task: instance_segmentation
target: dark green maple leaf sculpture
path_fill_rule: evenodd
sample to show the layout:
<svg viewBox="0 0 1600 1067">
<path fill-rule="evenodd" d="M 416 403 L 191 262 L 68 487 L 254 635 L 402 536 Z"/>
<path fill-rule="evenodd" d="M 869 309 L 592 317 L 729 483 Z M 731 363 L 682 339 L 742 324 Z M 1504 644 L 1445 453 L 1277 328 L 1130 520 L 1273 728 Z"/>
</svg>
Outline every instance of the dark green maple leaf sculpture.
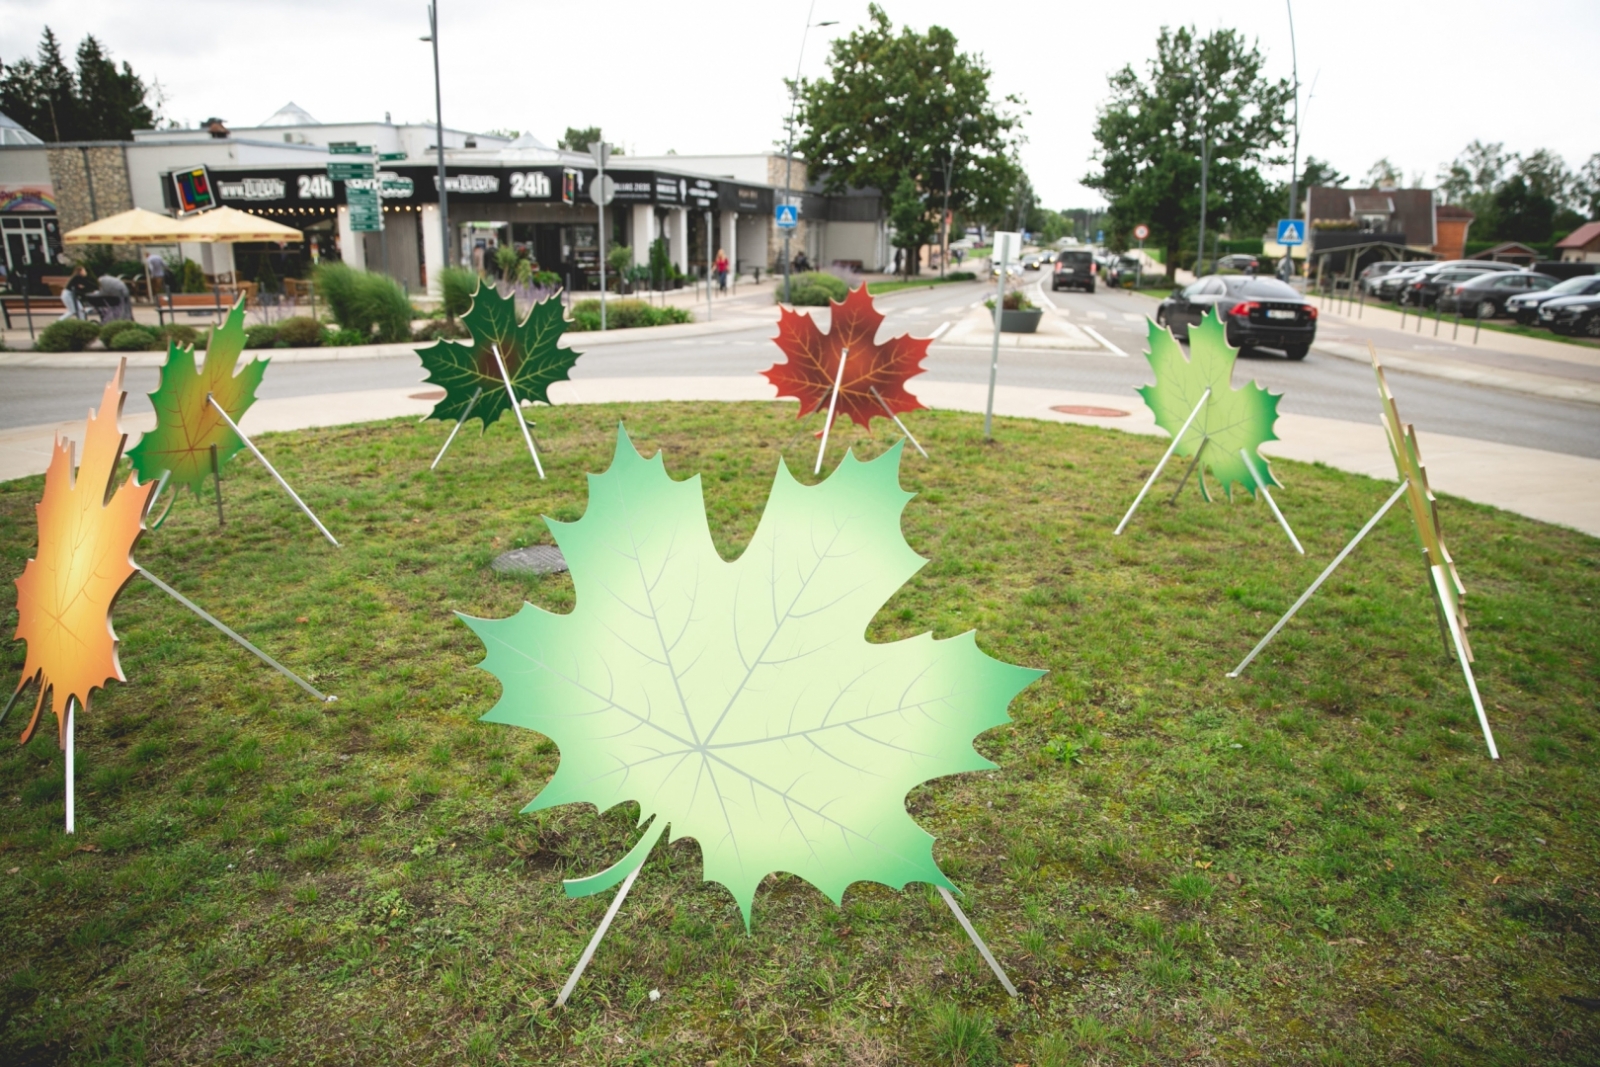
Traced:
<svg viewBox="0 0 1600 1067">
<path fill-rule="evenodd" d="M 1042 672 L 999 662 L 979 650 L 972 631 L 943 641 L 926 634 L 896 642 L 868 643 L 865 630 L 882 605 L 926 563 L 903 539 L 899 518 L 911 495 L 898 486 L 899 446 L 865 464 L 850 455 L 824 483 L 804 487 L 780 462 L 764 515 L 747 549 L 733 562 L 721 559 L 710 536 L 699 477 L 678 483 L 667 475 L 660 455 L 644 460 L 621 430 L 610 470 L 590 477 L 589 507 L 576 523 L 548 522 L 573 576 L 577 604 L 564 616 L 528 604 L 507 620 L 465 619 L 487 647 L 482 666 L 502 682 L 502 698 L 484 719 L 539 731 L 560 746 L 560 767 L 526 811 L 585 801 L 603 810 L 634 800 L 651 826 L 626 857 L 598 875 L 566 883 L 571 896 L 613 887 L 639 866 L 669 823 L 672 838 L 693 837 L 701 848 L 704 877 L 730 889 L 748 925 L 755 891 L 769 872 L 788 871 L 814 884 L 836 903 L 854 880 L 874 880 L 898 889 L 913 880 L 954 889 L 933 858 L 933 839 L 905 810 L 907 791 L 934 777 L 994 767 L 972 748 L 976 734 L 1007 722 L 1009 701 Z"/>
<path fill-rule="evenodd" d="M 557 345 L 566 327 L 562 302 L 555 296 L 535 304 L 523 320 L 517 321 L 514 297 L 500 295 L 495 285 L 480 283 L 463 321 L 471 333 L 471 342 L 442 340 L 417 352 L 429 374 L 426 380 L 443 388 L 446 394 L 434 407 L 431 418 L 456 422 L 470 403 L 469 417 L 481 419 L 484 431 L 511 408 L 492 347 L 497 345 L 518 400 L 549 403 L 547 391 L 552 383 L 564 380 L 581 353 Z"/>
<path fill-rule="evenodd" d="M 1188 359 L 1169 328 L 1149 323 L 1147 359 L 1156 377 L 1156 384 L 1138 389 L 1162 430 L 1177 435 L 1209 387 L 1210 395 L 1176 448 L 1176 455 L 1190 457 L 1203 446 L 1202 463 L 1222 485 L 1231 500 L 1233 484 L 1242 484 L 1253 496 L 1257 493 L 1257 480 L 1239 453 L 1244 449 L 1268 486 L 1279 486 L 1267 460 L 1258 451 L 1260 444 L 1278 439 L 1274 431 L 1280 394 L 1272 394 L 1253 381 L 1235 390 L 1230 383 L 1238 351 L 1227 343 L 1225 326 L 1213 311 L 1207 314 L 1200 325 L 1190 328 L 1190 354 Z M 1209 499 L 1203 476 L 1199 481 L 1201 494 Z"/>
</svg>

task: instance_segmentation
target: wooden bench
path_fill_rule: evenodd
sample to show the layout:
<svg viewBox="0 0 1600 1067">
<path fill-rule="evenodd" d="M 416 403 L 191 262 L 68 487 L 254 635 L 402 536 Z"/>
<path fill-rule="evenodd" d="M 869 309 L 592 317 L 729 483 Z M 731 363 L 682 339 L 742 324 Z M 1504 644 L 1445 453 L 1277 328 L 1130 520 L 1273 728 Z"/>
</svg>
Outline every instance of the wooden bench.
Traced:
<svg viewBox="0 0 1600 1067">
<path fill-rule="evenodd" d="M 179 315 L 214 315 L 219 321 L 231 309 L 239 294 L 220 287 L 214 287 L 209 293 L 161 293 L 156 303 L 159 321 L 165 326 L 169 315 L 175 323 Z M 246 291 L 247 305 L 251 294 Z"/>
<path fill-rule="evenodd" d="M 0 310 L 3 314 L 6 329 L 13 328 L 13 317 L 18 316 L 26 318 L 31 332 L 33 318 L 41 315 L 53 319 L 58 318 L 65 312 L 65 304 L 59 296 L 0 296 Z"/>
</svg>

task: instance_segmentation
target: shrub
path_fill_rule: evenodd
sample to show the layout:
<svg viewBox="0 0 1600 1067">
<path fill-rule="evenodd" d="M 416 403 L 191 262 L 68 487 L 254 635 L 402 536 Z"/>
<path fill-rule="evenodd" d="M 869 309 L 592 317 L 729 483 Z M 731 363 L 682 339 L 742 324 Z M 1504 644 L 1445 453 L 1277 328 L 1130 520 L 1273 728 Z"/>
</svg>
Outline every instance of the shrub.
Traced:
<svg viewBox="0 0 1600 1067">
<path fill-rule="evenodd" d="M 285 319 L 277 324 L 278 338 L 281 343 L 293 348 L 316 347 L 322 344 L 327 332 L 321 323 L 309 316 L 296 316 Z"/>
<path fill-rule="evenodd" d="M 139 329 L 146 329 L 139 324 L 132 320 L 122 319 L 124 320 L 113 320 L 100 327 L 98 336 L 100 341 L 105 347 L 110 348 L 116 336 L 128 330 Z"/>
<path fill-rule="evenodd" d="M 533 285 L 548 289 L 555 289 L 561 287 L 562 280 L 559 274 L 551 271 L 539 271 L 534 273 L 532 280 Z"/>
<path fill-rule="evenodd" d="M 434 341 L 444 339 L 459 339 L 469 337 L 471 332 L 461 323 L 448 320 L 436 320 L 427 324 L 414 332 L 414 340 L 423 341 Z"/>
<path fill-rule="evenodd" d="M 327 263 L 318 267 L 315 277 L 316 284 L 342 331 L 352 331 L 363 336 L 363 342 L 391 343 L 409 339 L 413 311 L 404 289 L 390 277 L 377 273 L 357 271 L 341 263 Z"/>
<path fill-rule="evenodd" d="M 169 282 L 174 285 L 178 293 L 204 293 L 209 291 L 203 270 L 198 263 L 183 259 L 169 275 Z"/>
<path fill-rule="evenodd" d="M 200 331 L 193 327 L 185 324 L 173 323 L 159 329 L 156 334 L 162 341 L 182 345 L 195 345 L 201 348 L 206 347 L 202 340 Z"/>
<path fill-rule="evenodd" d="M 946 276 L 949 281 L 977 281 L 977 276 L 974 272 L 962 270 L 948 272 Z"/>
<path fill-rule="evenodd" d="M 82 351 L 99 338 L 100 327 L 95 323 L 73 318 L 66 318 L 53 323 L 40 332 L 34 344 L 37 351 L 47 352 Z"/>
<path fill-rule="evenodd" d="M 359 331 L 341 328 L 332 332 L 325 340 L 325 344 L 332 347 L 345 347 L 366 344 L 371 340 L 370 335 L 364 334 Z"/>
<path fill-rule="evenodd" d="M 630 299 L 613 299 L 606 302 L 606 324 L 608 329 L 623 329 L 692 322 L 692 313 L 680 307 L 656 307 L 642 300 Z M 575 332 L 595 331 L 600 328 L 599 299 L 586 299 L 574 303 L 571 310 L 573 323 L 572 328 Z"/>
<path fill-rule="evenodd" d="M 471 270 L 461 267 L 447 267 L 440 271 L 439 280 L 442 299 L 442 308 L 447 318 L 453 319 L 465 314 L 470 308 L 473 295 L 479 283 L 477 275 Z"/>
<path fill-rule="evenodd" d="M 148 351 L 163 347 L 162 342 L 155 330 L 137 325 L 134 329 L 122 331 L 116 334 L 108 347 L 115 351 Z"/>
<path fill-rule="evenodd" d="M 245 333 L 245 347 L 251 349 L 273 348 L 278 344 L 279 338 L 278 327 L 268 324 L 258 324 L 247 327 Z"/>
<path fill-rule="evenodd" d="M 821 272 L 809 272 L 792 276 L 790 283 L 793 304 L 803 306 L 825 306 L 831 301 L 843 301 L 850 290 L 846 282 L 834 275 Z M 780 285 L 775 292 L 775 302 L 783 303 L 783 289 Z"/>
</svg>

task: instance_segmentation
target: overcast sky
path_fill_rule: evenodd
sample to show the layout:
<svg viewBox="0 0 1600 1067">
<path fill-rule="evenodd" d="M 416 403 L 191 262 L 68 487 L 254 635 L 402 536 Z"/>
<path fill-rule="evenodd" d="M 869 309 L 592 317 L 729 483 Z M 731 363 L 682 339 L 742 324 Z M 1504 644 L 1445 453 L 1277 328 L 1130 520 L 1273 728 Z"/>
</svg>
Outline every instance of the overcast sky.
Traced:
<svg viewBox="0 0 1600 1067">
<path fill-rule="evenodd" d="M 445 122 L 461 128 L 526 130 L 552 144 L 567 126 L 599 125 L 635 154 L 756 152 L 781 142 L 788 103 L 783 81 L 795 71 L 809 0 L 682 4 L 629 0 L 590 3 L 489 0 L 440 0 Z M 1600 3 L 1588 0 L 1515 4 L 1461 0 L 1451 5 L 1298 1 L 1295 7 L 1302 99 L 1302 148 L 1358 178 L 1382 155 L 1428 181 L 1473 138 L 1504 142 L 1509 151 L 1553 148 L 1575 169 L 1600 149 L 1600 93 L 1594 92 L 1593 53 L 1600 40 Z M 320 120 L 433 121 L 433 85 L 424 2 L 405 0 L 220 0 L 178 6 L 148 0 L 0 0 L 0 62 L 32 55 L 47 24 L 72 48 L 88 32 L 166 92 L 166 115 L 191 124 L 214 114 L 238 125 L 255 124 L 292 99 Z M 887 0 L 886 9 L 897 24 L 948 26 L 966 51 L 981 53 L 993 70 L 996 95 L 1015 93 L 1026 101 L 1024 162 L 1044 204 L 1058 209 L 1100 202 L 1079 180 L 1092 166 L 1092 126 L 1110 73 L 1130 62 L 1142 70 L 1161 25 L 1233 26 L 1258 39 L 1272 76 L 1290 76 L 1289 20 L 1280 2 L 1080 2 L 1001 5 L 947 0 Z M 802 64 L 808 77 L 824 74 L 829 40 L 866 20 L 866 5 L 855 0 L 816 0 L 814 21 L 837 20 L 840 25 L 810 30 Z"/>
</svg>

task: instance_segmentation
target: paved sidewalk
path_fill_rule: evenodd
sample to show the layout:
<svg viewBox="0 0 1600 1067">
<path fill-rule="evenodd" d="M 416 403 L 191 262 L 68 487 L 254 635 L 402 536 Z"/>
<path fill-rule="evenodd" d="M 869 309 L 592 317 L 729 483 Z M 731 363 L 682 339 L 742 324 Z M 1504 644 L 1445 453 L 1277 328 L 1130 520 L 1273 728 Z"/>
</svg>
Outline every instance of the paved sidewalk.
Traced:
<svg viewBox="0 0 1600 1067">
<path fill-rule="evenodd" d="M 1600 460 L 1430 433 L 1423 427 L 1418 433 L 1434 489 L 1600 537 Z M 437 391 L 421 386 L 258 401 L 246 415 L 241 426 L 249 433 L 346 424 L 402 416 L 420 417 L 430 411 Z M 1276 425 L 1281 439 L 1263 447 L 1265 454 L 1332 466 L 1392 482 L 1394 473 L 1375 403 L 1370 423 L 1285 414 Z M 644 402 L 674 400 L 774 400 L 772 388 L 764 378 L 754 376 L 610 378 L 558 383 L 550 390 L 555 403 Z M 1161 434 L 1139 397 L 1001 385 L 996 389 L 995 412 L 1004 415 L 1104 426 L 1140 434 Z M 82 420 L 0 431 L 0 480 L 44 472 L 57 433 L 81 440 Z M 914 380 L 910 386 L 929 407 L 976 412 L 984 409 L 986 390 L 978 384 Z M 1118 417 L 1078 416 L 1052 410 L 1059 406 L 1087 406 L 1128 412 Z M 133 438 L 151 427 L 153 416 L 124 418 L 122 427 Z M 1294 487 L 1291 479 L 1281 501 L 1292 509 Z M 907 421 L 915 433 L 914 414 Z"/>
</svg>

